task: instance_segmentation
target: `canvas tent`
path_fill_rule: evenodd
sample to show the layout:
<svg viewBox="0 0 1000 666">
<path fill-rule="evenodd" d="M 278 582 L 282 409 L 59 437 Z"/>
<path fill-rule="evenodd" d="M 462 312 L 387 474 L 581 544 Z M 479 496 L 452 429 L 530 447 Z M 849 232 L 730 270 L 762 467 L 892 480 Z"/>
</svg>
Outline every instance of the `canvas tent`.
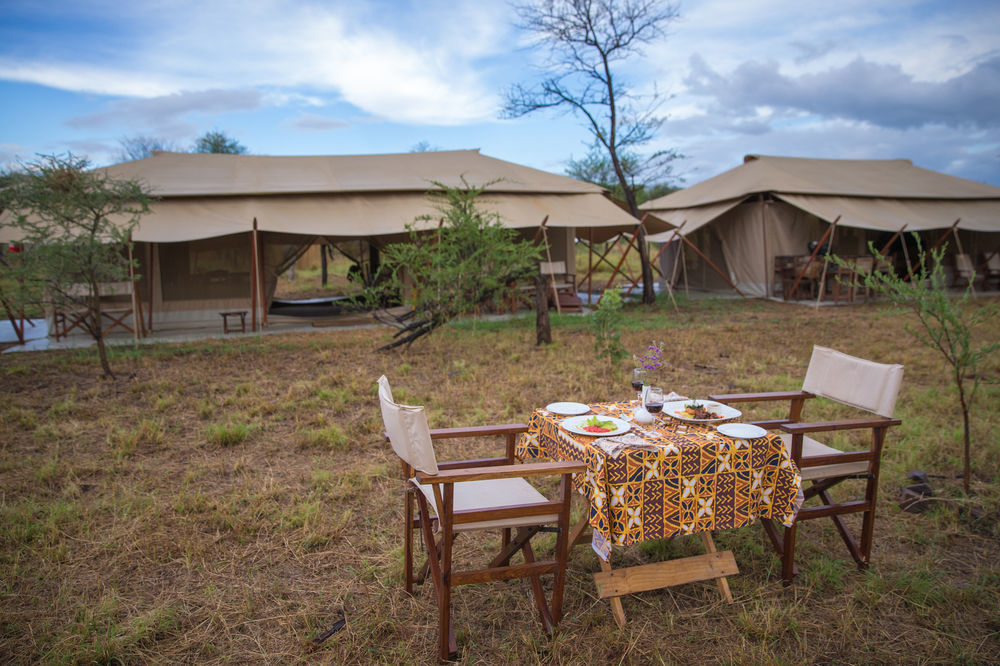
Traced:
<svg viewBox="0 0 1000 666">
<path fill-rule="evenodd" d="M 152 157 L 106 167 L 112 177 L 144 180 L 158 199 L 133 233 L 141 278 L 138 289 L 152 327 L 159 323 L 218 320 L 218 312 L 237 309 L 252 310 L 253 321 L 264 321 L 278 277 L 312 243 L 363 240 L 372 248 L 409 238 L 406 227 L 420 215 L 436 213 L 426 193 L 444 186 L 487 186 L 480 204 L 499 213 L 504 223 L 531 238 L 544 222 L 551 258 L 573 267 L 575 229 L 586 228 L 588 237 L 598 241 L 635 230 L 636 220 L 611 201 L 598 186 L 482 155 L 477 149 L 383 155 L 325 156 L 268 156 L 156 152 Z"/>
<path fill-rule="evenodd" d="M 919 232 L 925 237 L 925 247 L 941 237 L 941 233 L 955 227 L 951 247 L 961 243 L 963 251 L 974 255 L 991 252 L 1000 246 L 1000 188 L 923 169 L 906 160 L 830 160 L 748 155 L 740 166 L 688 188 L 641 205 L 642 210 L 679 228 L 679 233 L 706 256 L 685 252 L 684 268 L 691 285 L 707 289 L 728 289 L 730 280 L 744 295 L 765 296 L 773 293 L 775 256 L 806 254 L 809 241 L 819 241 L 832 223 L 837 223 L 832 251 L 841 255 L 867 254 L 867 241 L 892 238 L 900 230 Z M 675 236 L 673 232 L 650 235 L 651 242 L 666 242 Z M 665 265 L 664 274 L 673 274 L 673 265 Z"/>
</svg>

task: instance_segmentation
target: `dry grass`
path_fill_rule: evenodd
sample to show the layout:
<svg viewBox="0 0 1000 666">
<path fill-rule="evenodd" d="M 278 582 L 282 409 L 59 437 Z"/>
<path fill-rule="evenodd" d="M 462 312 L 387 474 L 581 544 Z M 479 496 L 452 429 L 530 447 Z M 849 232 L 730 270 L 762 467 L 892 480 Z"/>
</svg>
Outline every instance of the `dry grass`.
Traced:
<svg viewBox="0 0 1000 666">
<path fill-rule="evenodd" d="M 72 663 L 221 662 L 427 663 L 434 653 L 435 613 L 430 587 L 409 598 L 401 591 L 401 481 L 381 433 L 373 380 L 386 372 L 400 401 L 427 404 L 432 426 L 523 421 L 534 407 L 556 398 L 589 401 L 629 394 L 627 379 L 593 363 L 592 339 L 582 318 L 556 318 L 555 345 L 535 349 L 530 319 L 500 325 L 470 324 L 443 331 L 403 354 L 373 354 L 389 335 L 386 331 L 325 332 L 155 347 L 114 353 L 120 379 L 102 382 L 93 353 L 8 354 L 0 358 L 0 661 Z M 625 319 L 624 342 L 636 351 L 656 339 L 668 340 L 670 365 L 660 378 L 664 386 L 694 395 L 730 390 L 794 388 L 800 383 L 813 342 L 876 359 L 904 362 L 907 374 L 898 412 L 905 424 L 892 433 L 885 461 L 872 571 L 858 573 L 829 524 L 816 520 L 800 529 L 800 582 L 785 590 L 776 580 L 776 561 L 756 527 L 718 534 L 719 546 L 733 549 L 743 574 L 731 579 L 736 604 L 722 604 L 712 584 L 697 584 L 625 598 L 630 626 L 619 632 L 605 603 L 597 599 L 590 576 L 598 563 L 587 547 L 572 554 L 562 631 L 551 641 L 540 630 L 526 584 L 515 582 L 458 589 L 454 612 L 463 659 L 471 663 L 622 663 L 997 662 L 1000 658 L 1000 582 L 998 361 L 986 369 L 975 428 L 974 497 L 962 498 L 955 478 L 931 480 L 952 502 L 923 515 L 902 513 L 894 500 L 909 468 L 949 474 L 960 468 L 958 431 L 945 371 L 936 356 L 909 343 L 902 318 L 873 307 L 822 309 L 758 302 L 709 301 L 673 311 L 638 312 Z M 699 552 L 691 538 L 632 547 L 617 556 L 629 563 Z M 345 612 L 347 627 L 316 646 L 310 640 L 334 623 Z M 478 559 L 489 545 L 459 540 L 459 556 Z M 829 405 L 814 405 L 810 415 L 832 415 Z"/>
</svg>

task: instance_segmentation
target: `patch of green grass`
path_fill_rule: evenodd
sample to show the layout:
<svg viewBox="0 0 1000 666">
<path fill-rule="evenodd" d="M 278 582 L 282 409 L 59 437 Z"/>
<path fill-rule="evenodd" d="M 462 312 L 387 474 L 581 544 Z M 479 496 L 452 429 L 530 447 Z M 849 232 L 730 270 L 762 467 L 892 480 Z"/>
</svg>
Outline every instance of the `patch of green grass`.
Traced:
<svg viewBox="0 0 1000 666">
<path fill-rule="evenodd" d="M 220 423 L 212 424 L 206 429 L 205 434 L 206 438 L 210 444 L 222 447 L 232 447 L 243 443 L 247 441 L 255 431 L 254 426 L 242 420 L 234 420 L 227 423 Z"/>
<path fill-rule="evenodd" d="M 130 457 L 139 449 L 150 449 L 162 446 L 165 440 L 165 434 L 162 423 L 158 420 L 142 419 L 138 424 L 131 428 L 123 428 L 115 427 L 107 434 L 107 442 L 117 458 L 121 459 Z"/>
<path fill-rule="evenodd" d="M 298 433 L 296 437 L 297 444 L 301 448 L 321 448 L 335 451 L 344 449 L 349 441 L 349 437 L 339 425 L 335 424 L 329 424 L 322 428 L 303 431 Z"/>
</svg>

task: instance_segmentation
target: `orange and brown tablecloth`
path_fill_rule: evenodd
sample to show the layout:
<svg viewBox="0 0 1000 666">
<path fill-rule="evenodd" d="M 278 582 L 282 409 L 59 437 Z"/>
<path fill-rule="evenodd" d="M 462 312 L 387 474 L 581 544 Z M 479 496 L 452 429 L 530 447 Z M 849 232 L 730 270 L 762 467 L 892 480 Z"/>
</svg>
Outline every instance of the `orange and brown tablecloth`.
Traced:
<svg viewBox="0 0 1000 666">
<path fill-rule="evenodd" d="M 529 420 L 527 432 L 517 441 L 516 456 L 521 459 L 576 460 L 587 464 L 587 473 L 575 475 L 574 487 L 589 500 L 594 550 L 606 560 L 612 548 L 675 535 L 742 527 L 763 516 L 790 526 L 802 501 L 801 477 L 777 434 L 745 440 L 723 436 L 710 426 L 682 422 L 666 417 L 652 425 L 631 430 L 655 446 L 655 450 L 625 449 L 615 459 L 591 443 L 597 438 L 570 433 L 559 426 L 566 417 L 537 409 Z M 637 402 L 590 404 L 593 413 L 621 418 L 630 415 Z M 658 436 L 649 434 L 654 428 Z"/>
</svg>

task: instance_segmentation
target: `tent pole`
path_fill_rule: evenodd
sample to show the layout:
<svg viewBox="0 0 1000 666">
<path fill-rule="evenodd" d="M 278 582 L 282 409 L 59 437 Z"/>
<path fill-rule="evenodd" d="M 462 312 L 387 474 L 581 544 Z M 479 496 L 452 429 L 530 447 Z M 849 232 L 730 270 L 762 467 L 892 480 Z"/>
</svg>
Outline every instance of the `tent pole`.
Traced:
<svg viewBox="0 0 1000 666">
<path fill-rule="evenodd" d="M 142 315 L 141 310 L 138 305 L 138 295 L 135 288 L 135 278 L 136 280 L 131 234 L 129 234 L 128 249 L 129 271 L 129 277 L 131 284 L 130 297 L 132 308 L 134 346 L 137 346 L 142 326 Z"/>
<path fill-rule="evenodd" d="M 879 255 L 884 256 L 888 250 L 896 240 L 900 237 L 907 227 L 908 223 L 902 226 L 891 238 L 879 252 Z"/>
<path fill-rule="evenodd" d="M 818 307 L 823 298 L 825 291 L 825 283 L 829 261 L 829 252 L 824 256 L 823 267 L 821 273 L 815 308 Z M 836 222 L 831 227 L 830 231 L 829 248 L 832 250 L 835 234 Z"/>
<path fill-rule="evenodd" d="M 251 327 L 253 332 L 257 332 L 257 278 L 256 274 L 257 268 L 257 221 L 254 216 L 251 234 L 251 244 L 250 291 Z"/>
<path fill-rule="evenodd" d="M 603 262 L 614 268 L 614 265 L 606 259 L 607 256 L 617 245 L 623 234 L 619 234 L 611 244 L 605 251 L 605 252 L 598 257 L 598 263 Z M 593 265 L 584 280 L 590 280 L 593 273 L 596 269 L 597 265 Z"/>
<path fill-rule="evenodd" d="M 681 236 L 682 241 L 687 245 L 697 254 L 716 272 L 742 297 L 746 297 L 746 295 L 742 293 L 731 279 L 726 275 L 704 254 L 685 236 Z"/>
<path fill-rule="evenodd" d="M 599 299 L 597 305 L 599 306 L 603 297 L 604 293 L 611 285 L 614 279 L 618 274 L 621 266 L 624 262 L 629 252 L 634 245 L 639 235 L 639 231 L 642 229 L 642 222 L 640 221 L 635 230 L 618 263 L 605 286 Z"/>
<path fill-rule="evenodd" d="M 838 223 L 841 216 L 839 214 L 823 235 L 816 247 L 811 254 L 807 262 L 800 273 L 797 276 L 792 288 L 787 296 L 784 300 L 791 300 L 794 296 L 803 277 L 820 249 L 831 234 L 834 227 Z"/>
<path fill-rule="evenodd" d="M 268 323 L 268 308 L 266 304 L 266 293 L 264 281 L 264 238 L 258 231 L 258 262 L 259 262 L 257 275 L 259 284 L 258 289 L 258 299 L 261 309 L 261 329 L 265 328 Z"/>
<path fill-rule="evenodd" d="M 685 294 L 688 299 L 690 299 L 688 274 L 686 267 L 686 256 L 685 258 L 686 246 L 682 242 L 679 248 L 679 259 L 682 263 L 681 268 L 683 274 Z"/>
<path fill-rule="evenodd" d="M 769 256 L 768 249 L 766 225 L 766 216 L 765 212 L 767 203 L 762 193 L 759 198 L 761 226 L 765 263 L 764 261 L 765 275 L 765 285 L 766 293 L 768 298 L 772 297 L 773 271 L 774 260 Z"/>
<path fill-rule="evenodd" d="M 558 296 L 558 292 L 553 278 L 551 272 L 546 278 L 548 284 L 555 302 L 557 313 L 561 314 L 561 307 Z M 543 224 L 540 228 L 544 239 L 546 258 L 551 267 L 552 261 L 550 250 L 550 246 L 547 235 L 547 230 L 544 225 L 544 220 Z"/>
<path fill-rule="evenodd" d="M 962 246 L 956 227 L 952 227 L 952 231 L 954 235 L 957 249 L 959 254 L 964 254 L 964 250 Z M 974 298 L 978 297 L 977 296 L 974 286 L 974 279 L 975 275 L 970 276 L 969 288 Z"/>
<path fill-rule="evenodd" d="M 156 267 L 154 265 L 156 254 L 156 243 L 147 243 L 148 262 L 147 267 L 148 276 L 147 283 L 147 298 L 148 302 L 147 323 L 147 330 L 152 333 L 153 327 L 153 308 L 154 288 L 153 281 Z"/>
<path fill-rule="evenodd" d="M 588 227 L 588 268 L 587 281 L 588 303 L 588 307 L 592 302 L 592 283 L 593 261 L 593 227 Z"/>
</svg>

